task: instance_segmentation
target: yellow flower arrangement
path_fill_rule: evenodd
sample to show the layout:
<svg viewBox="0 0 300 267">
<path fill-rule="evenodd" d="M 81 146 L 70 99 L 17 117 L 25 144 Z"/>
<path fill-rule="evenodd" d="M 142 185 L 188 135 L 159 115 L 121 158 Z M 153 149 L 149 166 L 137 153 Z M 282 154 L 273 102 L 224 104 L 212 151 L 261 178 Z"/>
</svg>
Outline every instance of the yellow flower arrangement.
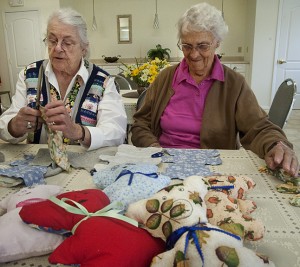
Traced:
<svg viewBox="0 0 300 267">
<path fill-rule="evenodd" d="M 142 87 L 147 87 L 151 84 L 152 84 L 155 79 L 161 70 L 169 66 L 170 66 L 170 64 L 166 59 L 162 60 L 158 58 L 153 59 L 155 60 L 148 61 L 144 63 L 140 63 L 136 62 L 136 64 L 129 64 L 129 65 L 122 63 L 126 68 L 125 71 L 123 68 L 123 76 L 128 77 Z"/>
</svg>

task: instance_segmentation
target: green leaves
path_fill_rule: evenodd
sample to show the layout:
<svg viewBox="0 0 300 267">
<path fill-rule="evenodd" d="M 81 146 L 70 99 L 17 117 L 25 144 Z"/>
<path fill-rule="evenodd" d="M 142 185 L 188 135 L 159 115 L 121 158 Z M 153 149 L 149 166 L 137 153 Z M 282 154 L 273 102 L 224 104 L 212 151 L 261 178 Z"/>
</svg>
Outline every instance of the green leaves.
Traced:
<svg viewBox="0 0 300 267">
<path fill-rule="evenodd" d="M 147 53 L 148 58 L 154 60 L 156 57 L 162 60 L 166 58 L 167 59 L 171 58 L 170 57 L 171 50 L 168 48 L 161 48 L 163 47 L 159 44 L 157 44 L 155 49 L 150 49 Z"/>
</svg>

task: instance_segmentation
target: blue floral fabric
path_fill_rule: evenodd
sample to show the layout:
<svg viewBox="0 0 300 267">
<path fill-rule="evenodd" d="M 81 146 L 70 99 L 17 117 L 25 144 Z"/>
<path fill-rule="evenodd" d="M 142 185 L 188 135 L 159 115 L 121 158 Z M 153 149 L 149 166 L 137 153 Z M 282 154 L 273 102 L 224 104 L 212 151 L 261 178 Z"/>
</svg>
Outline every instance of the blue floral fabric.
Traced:
<svg viewBox="0 0 300 267">
<path fill-rule="evenodd" d="M 110 168 L 104 169 L 98 172 L 94 173 L 93 179 L 96 185 L 102 189 L 104 193 L 108 196 L 111 202 L 118 201 L 122 202 L 124 210 L 126 210 L 129 204 L 135 202 L 144 198 L 148 198 L 155 193 L 169 184 L 171 180 L 170 177 L 157 173 L 158 167 L 155 165 L 139 163 L 140 164 L 122 164 L 114 166 Z"/>
<path fill-rule="evenodd" d="M 171 148 L 165 150 L 164 154 L 162 157 L 162 162 L 169 164 L 164 174 L 172 178 L 178 178 L 183 179 L 193 175 L 208 176 L 213 174 L 209 169 L 208 165 L 218 165 L 223 164 L 219 154 L 218 150 L 202 149 L 179 149 Z"/>
<path fill-rule="evenodd" d="M 45 184 L 44 176 L 47 171 L 47 167 L 43 166 L 35 166 L 29 165 L 32 160 L 34 159 L 34 155 L 28 154 L 29 155 L 24 155 L 24 160 L 17 160 L 9 163 L 9 165 L 3 165 L 3 169 L 0 164 L 0 175 L 6 176 L 12 178 L 19 178 L 23 179 L 26 186 L 31 186 L 35 184 Z"/>
</svg>

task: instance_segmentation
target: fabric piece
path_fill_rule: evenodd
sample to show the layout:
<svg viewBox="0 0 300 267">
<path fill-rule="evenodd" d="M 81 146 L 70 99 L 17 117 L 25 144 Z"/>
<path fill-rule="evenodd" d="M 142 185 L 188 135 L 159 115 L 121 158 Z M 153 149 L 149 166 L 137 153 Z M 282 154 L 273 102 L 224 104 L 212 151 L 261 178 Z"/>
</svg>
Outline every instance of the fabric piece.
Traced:
<svg viewBox="0 0 300 267">
<path fill-rule="evenodd" d="M 216 150 L 210 150 L 206 149 L 202 150 L 198 149 L 177 149 L 171 148 L 166 150 L 168 155 L 164 154 L 162 157 L 162 162 L 169 163 L 164 174 L 173 178 L 178 178 L 183 179 L 186 177 L 194 175 L 206 176 L 214 174 L 209 169 L 208 165 L 220 165 L 222 162 L 219 152 Z"/>
<path fill-rule="evenodd" d="M 294 195 L 294 196 L 290 198 L 289 203 L 294 206 L 299 207 L 300 207 L 300 194 L 296 194 L 298 195 Z"/>
<path fill-rule="evenodd" d="M 77 152 L 67 151 L 68 158 L 71 166 L 76 169 L 84 169 L 88 171 L 89 172 L 94 168 L 95 164 L 99 163 L 99 157 L 100 153 L 98 148 L 98 150 L 86 151 L 82 153 L 83 152 Z M 52 175 L 58 174 L 54 172 L 56 169 L 52 166 L 53 162 L 50 156 L 50 153 L 48 148 L 40 148 L 38 151 L 37 155 L 35 156 L 33 160 L 30 164 L 32 165 L 43 166 L 50 166 L 47 171 L 46 176 L 47 177 L 51 175 L 51 173 L 55 173 Z M 105 150 L 101 148 L 101 153 L 105 153 L 105 154 L 113 156 L 116 152 L 114 149 L 107 149 Z M 108 165 L 104 164 L 103 164 L 105 168 Z"/>
<path fill-rule="evenodd" d="M 63 140 L 64 139 L 63 135 L 61 131 L 53 131 L 49 128 L 47 124 L 45 124 L 45 127 L 48 134 L 48 140 L 47 138 L 48 143 L 48 147 L 50 152 L 51 159 L 60 167 L 64 170 L 69 171 L 70 171 L 70 164 L 68 160 L 67 151 L 66 145 Z M 44 109 L 41 105 L 40 110 L 42 114 L 42 118 L 45 120 Z"/>
<path fill-rule="evenodd" d="M 153 173 L 157 173 L 158 169 L 159 168 L 155 165 L 140 163 L 131 163 L 127 164 L 121 164 L 110 167 L 108 167 L 98 172 L 98 171 L 93 174 L 93 178 L 95 185 L 101 189 L 103 189 L 110 185 L 112 185 L 123 170 L 129 170 L 132 172 Z"/>
<path fill-rule="evenodd" d="M 10 178 L 6 176 L 0 176 L 0 187 L 4 187 L 8 188 L 13 187 L 19 185 L 23 183 L 23 179 L 15 178 Z"/>
<path fill-rule="evenodd" d="M 5 157 L 3 153 L 1 151 L 0 154 L 0 162 L 4 162 L 5 161 Z"/>
<path fill-rule="evenodd" d="M 110 167 L 121 164 L 132 163 L 142 163 L 153 164 L 158 165 L 161 161 L 161 157 L 152 157 L 152 155 L 162 151 L 162 148 L 149 147 L 145 148 L 139 148 L 132 145 L 125 144 L 121 144 L 123 145 L 118 146 L 118 150 L 114 156 L 108 155 L 100 155 L 99 158 L 101 162 L 107 163 L 108 166 L 106 166 L 103 164 L 97 164 L 93 167 L 97 170 L 104 169 L 102 168 Z"/>
<path fill-rule="evenodd" d="M 268 174 L 273 176 L 284 182 L 291 182 L 295 179 L 294 178 L 281 168 L 277 168 L 274 170 L 273 170 L 266 166 L 263 166 L 259 168 L 259 172 Z M 297 177 L 300 177 L 300 170 L 299 172 Z"/>
<path fill-rule="evenodd" d="M 168 176 L 157 174 L 158 167 L 156 165 L 142 164 L 124 164 L 120 165 L 94 173 L 94 181 L 97 186 L 101 188 L 104 188 L 103 191 L 109 198 L 111 202 L 120 201 L 123 205 L 124 210 L 126 210 L 129 204 L 144 198 L 150 197 L 152 195 L 169 184 L 171 180 Z"/>
<path fill-rule="evenodd" d="M 14 161 L 9 163 L 9 165 L 0 165 L 0 175 L 6 176 L 12 178 L 22 178 L 26 186 L 31 186 L 35 184 L 43 184 L 45 183 L 44 178 L 44 176 L 47 171 L 47 167 L 39 166 L 32 166 L 28 164 L 33 160 L 34 156 L 32 154 L 28 155 L 24 154 L 24 160 L 20 160 Z"/>
<path fill-rule="evenodd" d="M 15 193 L 10 195 L 2 201 L 0 203 L 0 207 L 8 211 L 2 216 L 0 216 L 0 234 L 1 238 L 0 247 L 0 263 L 28 258 L 31 257 L 43 255 L 51 253 L 63 240 L 62 236 L 57 235 L 35 230 L 24 224 L 19 215 L 19 212 L 22 206 L 35 202 L 43 200 L 51 196 L 56 195 L 63 189 L 59 186 L 51 185 L 38 185 L 31 188 L 26 187 Z"/>
</svg>

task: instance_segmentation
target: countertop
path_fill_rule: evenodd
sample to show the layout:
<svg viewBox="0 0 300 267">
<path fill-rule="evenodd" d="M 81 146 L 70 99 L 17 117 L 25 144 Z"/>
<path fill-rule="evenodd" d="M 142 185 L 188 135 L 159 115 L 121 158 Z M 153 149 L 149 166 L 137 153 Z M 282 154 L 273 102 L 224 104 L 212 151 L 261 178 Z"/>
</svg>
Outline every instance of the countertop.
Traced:
<svg viewBox="0 0 300 267">
<path fill-rule="evenodd" d="M 128 64 L 132 64 L 136 63 L 136 59 L 139 63 L 142 63 L 146 61 L 148 59 L 144 58 L 121 58 L 123 57 L 119 58 L 117 62 L 111 63 L 106 62 L 104 59 L 90 59 L 91 62 L 97 65 L 117 66 L 119 66 L 123 64 L 121 63 Z M 247 61 L 245 61 L 244 57 L 240 56 L 224 56 L 221 58 L 221 62 L 224 64 L 249 64 L 249 62 Z M 168 61 L 172 63 L 179 62 L 182 60 L 182 57 L 171 57 Z"/>
</svg>

